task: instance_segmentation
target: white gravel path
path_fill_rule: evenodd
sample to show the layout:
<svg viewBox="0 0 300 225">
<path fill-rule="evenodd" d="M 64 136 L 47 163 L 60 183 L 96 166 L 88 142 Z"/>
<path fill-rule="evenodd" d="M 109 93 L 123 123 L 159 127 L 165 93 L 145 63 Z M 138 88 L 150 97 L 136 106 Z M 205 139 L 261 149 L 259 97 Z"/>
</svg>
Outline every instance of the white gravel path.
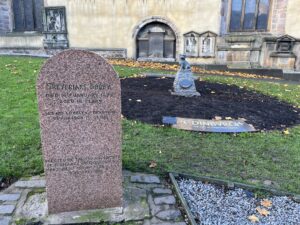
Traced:
<svg viewBox="0 0 300 225">
<path fill-rule="evenodd" d="M 240 189 L 228 190 L 226 191 L 221 187 L 209 184 L 205 184 L 198 181 L 182 179 L 183 180 L 178 180 L 179 186 L 189 206 L 192 213 L 198 222 L 199 225 L 249 225 L 254 224 L 248 218 L 249 216 L 254 215 L 258 217 L 259 222 L 254 223 L 258 225 L 300 225 L 300 204 L 287 197 L 274 197 L 268 198 L 272 203 L 271 207 L 267 208 L 260 205 L 261 199 L 254 198 L 251 192 Z M 267 216 L 260 215 L 256 209 L 258 207 L 268 210 L 271 213 Z"/>
</svg>

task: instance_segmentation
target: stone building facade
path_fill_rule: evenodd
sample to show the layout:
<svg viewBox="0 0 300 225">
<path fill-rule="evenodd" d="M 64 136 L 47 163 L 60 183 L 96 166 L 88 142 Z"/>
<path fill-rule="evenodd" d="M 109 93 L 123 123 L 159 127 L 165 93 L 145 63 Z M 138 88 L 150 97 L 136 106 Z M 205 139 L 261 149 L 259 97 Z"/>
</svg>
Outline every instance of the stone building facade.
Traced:
<svg viewBox="0 0 300 225">
<path fill-rule="evenodd" d="M 288 70 L 300 70 L 300 0 L 209 0 L 189 0 L 183 1 L 173 0 L 50 0 L 0 0 L 0 54 L 17 54 L 48 55 L 69 48 L 91 50 L 106 57 L 121 58 L 131 58 L 139 60 L 166 61 L 177 61 L 179 54 L 186 54 L 190 62 L 197 64 L 219 64 L 234 68 L 278 68 Z"/>
</svg>

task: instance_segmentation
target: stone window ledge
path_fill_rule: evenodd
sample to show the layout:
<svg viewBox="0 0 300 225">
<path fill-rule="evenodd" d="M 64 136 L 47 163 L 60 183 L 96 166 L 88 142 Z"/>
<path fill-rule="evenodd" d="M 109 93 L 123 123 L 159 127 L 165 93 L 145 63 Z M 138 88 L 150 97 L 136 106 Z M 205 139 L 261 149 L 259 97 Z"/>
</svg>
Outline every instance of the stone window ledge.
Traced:
<svg viewBox="0 0 300 225">
<path fill-rule="evenodd" d="M 174 62 L 176 61 L 175 58 L 150 58 L 144 57 L 140 57 L 136 59 L 138 60 L 137 61 L 153 62 Z"/>
<path fill-rule="evenodd" d="M 218 46 L 217 49 L 219 51 L 259 51 L 262 49 L 258 47 L 247 47 L 241 48 L 243 47 L 237 48 L 236 48 L 228 46 Z"/>
<path fill-rule="evenodd" d="M 296 58 L 296 55 L 293 53 L 288 53 L 278 52 L 274 52 L 270 54 L 270 57 L 286 58 Z"/>
<path fill-rule="evenodd" d="M 25 37 L 38 36 L 42 36 L 44 35 L 40 32 L 36 32 L 34 31 L 32 32 L 12 32 L 1 34 L 0 32 L 0 37 Z"/>
<path fill-rule="evenodd" d="M 215 58 L 215 55 L 206 55 L 192 56 L 186 55 L 186 58 L 197 59 L 202 59 L 205 58 L 203 59 L 208 58 Z"/>
<path fill-rule="evenodd" d="M 257 35 L 272 35 L 272 33 L 267 31 L 247 31 L 243 32 L 228 32 L 225 36 L 242 36 Z"/>
<path fill-rule="evenodd" d="M 274 36 L 270 33 L 262 32 L 236 32 L 234 33 L 230 33 L 224 36 L 225 41 L 228 42 L 254 42 L 256 41 L 258 37 L 265 38 L 269 38 Z"/>
</svg>

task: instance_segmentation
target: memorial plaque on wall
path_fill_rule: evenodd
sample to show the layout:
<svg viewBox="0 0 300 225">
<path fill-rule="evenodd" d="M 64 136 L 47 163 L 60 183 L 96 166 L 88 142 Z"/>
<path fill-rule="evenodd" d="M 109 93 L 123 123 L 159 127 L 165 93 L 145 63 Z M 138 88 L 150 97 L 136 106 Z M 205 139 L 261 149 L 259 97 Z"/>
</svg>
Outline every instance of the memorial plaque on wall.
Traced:
<svg viewBox="0 0 300 225">
<path fill-rule="evenodd" d="M 164 46 L 164 37 L 163 33 L 150 33 L 149 38 L 149 57 L 152 58 L 163 58 Z"/>
<path fill-rule="evenodd" d="M 185 130 L 204 132 L 223 133 L 235 133 L 248 132 L 252 132 L 256 131 L 253 125 L 245 123 L 244 121 L 238 120 L 215 120 L 193 119 L 189 118 L 171 117 L 163 117 L 163 123 L 169 125 L 170 125 L 174 128 Z"/>
<path fill-rule="evenodd" d="M 41 70 L 37 85 L 44 164 L 46 176 L 46 185 L 49 213 L 105 208 L 122 207 L 122 177 L 121 154 L 121 104 L 120 81 L 114 69 L 101 57 L 93 53 L 76 50 L 69 50 L 61 53 L 49 59 Z"/>
</svg>

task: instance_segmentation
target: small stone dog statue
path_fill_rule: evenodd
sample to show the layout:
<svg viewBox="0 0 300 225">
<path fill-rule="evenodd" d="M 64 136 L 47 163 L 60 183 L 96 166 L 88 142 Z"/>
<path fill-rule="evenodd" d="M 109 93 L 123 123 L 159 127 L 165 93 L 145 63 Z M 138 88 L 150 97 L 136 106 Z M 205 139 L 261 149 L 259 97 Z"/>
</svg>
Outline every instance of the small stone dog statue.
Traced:
<svg viewBox="0 0 300 225">
<path fill-rule="evenodd" d="M 179 62 L 180 66 L 180 70 L 183 71 L 191 71 L 191 67 L 189 63 L 189 62 L 186 61 L 186 55 L 183 55 L 183 54 L 179 56 L 180 58 Z"/>
</svg>

